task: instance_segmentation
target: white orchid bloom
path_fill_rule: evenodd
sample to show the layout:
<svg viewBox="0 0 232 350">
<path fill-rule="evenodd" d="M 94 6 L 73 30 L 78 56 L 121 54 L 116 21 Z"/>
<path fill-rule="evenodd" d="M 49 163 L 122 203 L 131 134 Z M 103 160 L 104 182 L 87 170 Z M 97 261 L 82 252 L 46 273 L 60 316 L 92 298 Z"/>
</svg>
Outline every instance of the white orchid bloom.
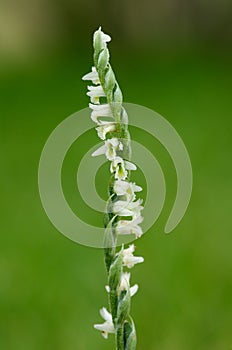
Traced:
<svg viewBox="0 0 232 350">
<path fill-rule="evenodd" d="M 121 216 L 131 216 L 134 218 L 139 217 L 137 216 L 141 215 L 141 211 L 143 208 L 143 206 L 141 206 L 142 202 L 142 199 L 138 199 L 136 202 L 132 202 L 127 200 L 125 201 L 120 200 L 116 201 L 113 205 L 113 213 L 118 215 Z"/>
<path fill-rule="evenodd" d="M 135 192 L 139 192 L 142 191 L 142 187 L 138 186 L 134 183 L 120 180 L 116 181 L 115 180 L 114 189 L 115 193 L 119 196 L 127 195 L 126 196 L 126 197 L 128 201 L 132 201 L 136 198 L 135 193 Z"/>
<path fill-rule="evenodd" d="M 98 74 L 96 69 L 93 65 L 92 70 L 90 73 L 88 73 L 82 77 L 82 80 L 88 80 L 93 82 L 93 84 L 98 85 L 96 84 L 100 84 L 100 82 Z"/>
<path fill-rule="evenodd" d="M 135 295 L 138 290 L 139 286 L 138 288 L 138 284 L 133 285 L 135 286 L 130 287 L 130 295 L 131 297 Z M 108 294 L 109 292 L 110 294 L 110 288 L 107 284 L 105 287 L 105 288 Z"/>
<path fill-rule="evenodd" d="M 99 101 L 100 96 L 101 97 L 105 97 L 106 96 L 104 91 L 101 85 L 97 86 L 88 86 L 88 90 L 90 90 L 87 92 L 87 96 L 89 96 L 92 103 L 97 104 L 101 103 Z"/>
<path fill-rule="evenodd" d="M 125 180 L 128 174 L 128 171 L 126 170 L 124 161 L 121 157 L 117 156 L 113 159 L 113 160 L 111 164 L 110 169 L 111 173 L 114 173 L 115 171 L 115 178 L 119 180 Z"/>
<path fill-rule="evenodd" d="M 132 215 L 133 219 L 135 219 L 141 216 L 141 211 L 145 208 L 141 205 L 143 201 L 142 199 L 138 199 L 138 200 L 134 202 L 130 202 L 127 207 L 131 212 L 131 217 Z"/>
<path fill-rule="evenodd" d="M 128 290 L 129 289 L 131 297 L 135 295 L 138 290 L 138 286 L 136 283 L 134 286 L 130 287 L 130 273 L 126 272 L 123 272 L 121 276 L 121 279 L 120 284 L 118 288 L 118 294 L 120 294 L 120 292 L 124 290 Z"/>
<path fill-rule="evenodd" d="M 118 148 L 119 144 L 119 142 L 117 138 L 113 138 L 106 140 L 104 145 L 102 146 L 94 152 L 93 152 L 92 156 L 96 156 L 104 154 L 106 155 L 107 159 L 111 160 L 111 161 L 115 159 L 116 157 L 116 149 Z"/>
<path fill-rule="evenodd" d="M 100 104 L 98 105 L 92 104 L 90 102 L 89 107 L 90 108 L 92 109 L 91 118 L 95 123 L 99 124 L 98 117 L 113 117 L 112 114 L 112 112 L 109 104 Z"/>
<path fill-rule="evenodd" d="M 135 248 L 134 244 L 133 244 L 128 247 L 130 248 L 125 249 L 124 248 L 122 252 L 123 258 L 123 265 L 129 268 L 131 268 L 135 266 L 133 265 L 144 262 L 144 258 L 142 257 L 134 256 L 133 254 L 135 250 Z"/>
<path fill-rule="evenodd" d="M 121 216 L 132 216 L 133 214 L 133 213 L 130 209 L 129 211 L 128 204 L 130 204 L 126 201 L 119 201 L 121 200 L 117 201 L 113 204 L 113 213 L 118 215 Z"/>
<path fill-rule="evenodd" d="M 131 234 L 135 234 L 137 239 L 138 238 L 141 237 L 142 233 L 143 234 L 141 227 L 138 225 L 143 221 L 143 217 L 141 215 L 131 220 L 122 220 L 118 221 L 116 228 L 116 230 L 117 234 L 126 235 Z"/>
<path fill-rule="evenodd" d="M 111 122 L 103 122 L 99 121 L 100 123 L 100 125 L 96 128 L 98 135 L 100 139 L 104 140 L 106 139 L 106 135 L 107 133 L 115 131 L 116 127 L 116 124 Z"/>
<path fill-rule="evenodd" d="M 105 321 L 104 323 L 100 324 L 96 324 L 95 323 L 94 328 L 101 331 L 102 332 L 102 336 L 106 339 L 108 338 L 108 334 L 111 333 L 115 333 L 115 329 L 113 324 L 112 317 L 111 313 L 108 312 L 106 308 L 103 307 L 100 311 L 100 314 Z"/>
</svg>

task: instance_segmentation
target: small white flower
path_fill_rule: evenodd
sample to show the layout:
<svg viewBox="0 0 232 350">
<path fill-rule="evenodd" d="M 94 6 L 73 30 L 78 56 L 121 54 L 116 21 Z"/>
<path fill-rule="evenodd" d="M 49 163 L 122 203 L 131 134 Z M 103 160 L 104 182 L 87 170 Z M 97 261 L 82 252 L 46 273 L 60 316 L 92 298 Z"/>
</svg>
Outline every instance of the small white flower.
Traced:
<svg viewBox="0 0 232 350">
<path fill-rule="evenodd" d="M 118 290 L 119 292 L 123 290 L 128 290 L 130 286 L 130 273 L 126 272 L 123 272 L 121 276 L 120 284 L 118 288 Z"/>
<path fill-rule="evenodd" d="M 103 104 L 95 105 L 90 103 L 89 106 L 92 109 L 91 118 L 95 123 L 99 124 L 98 117 L 113 117 L 112 114 L 112 112 L 109 104 Z"/>
<path fill-rule="evenodd" d="M 121 216 L 132 216 L 133 214 L 134 213 L 130 210 L 129 210 L 128 206 L 128 202 L 126 201 L 119 201 L 121 200 L 117 201 L 113 204 L 113 213 L 118 215 Z"/>
<path fill-rule="evenodd" d="M 115 131 L 116 127 L 116 125 L 114 123 L 110 122 L 101 122 L 101 124 L 96 128 L 98 135 L 100 139 L 104 140 L 106 139 L 106 135 L 107 133 Z"/>
<path fill-rule="evenodd" d="M 122 220 L 118 221 L 116 228 L 117 233 L 122 235 L 135 234 L 137 239 L 138 238 L 141 237 L 142 233 L 143 234 L 141 227 L 138 225 L 143 221 L 143 217 L 141 215 L 131 220 Z"/>
<path fill-rule="evenodd" d="M 128 290 L 129 289 L 131 297 L 136 294 L 136 293 L 138 290 L 138 286 L 136 283 L 134 286 L 130 287 L 130 273 L 126 272 L 123 272 L 121 276 L 121 279 L 120 284 L 118 288 L 118 294 L 120 294 L 120 292 L 124 290 Z"/>
<path fill-rule="evenodd" d="M 134 183 L 129 182 L 120 180 L 116 181 L 115 180 L 114 189 L 115 193 L 120 196 L 125 195 L 126 195 L 128 201 L 133 201 L 135 198 L 135 192 L 139 192 L 142 191 L 142 187 L 138 186 Z"/>
<path fill-rule="evenodd" d="M 104 338 L 107 339 L 109 333 L 115 333 L 115 329 L 112 320 L 112 315 L 108 312 L 106 308 L 103 307 L 100 311 L 100 314 L 105 321 L 104 323 L 100 324 L 96 324 L 95 323 L 94 328 L 101 331 Z"/>
<path fill-rule="evenodd" d="M 143 201 L 142 199 L 138 199 L 137 201 L 130 202 L 127 207 L 131 212 L 131 217 L 132 215 L 133 219 L 135 219 L 141 216 L 141 209 L 142 211 L 144 207 L 141 205 Z"/>
<path fill-rule="evenodd" d="M 139 286 L 138 288 L 138 284 L 133 285 L 135 286 L 130 287 L 130 295 L 131 297 L 135 295 L 138 290 Z M 110 288 L 107 284 L 105 287 L 105 288 L 108 294 L 109 292 L 110 294 Z"/>
<path fill-rule="evenodd" d="M 143 208 L 143 206 L 141 206 L 142 202 L 142 199 L 138 199 L 137 201 L 133 202 L 127 200 L 125 201 L 120 200 L 116 201 L 113 205 L 113 213 L 114 213 L 120 216 L 131 216 L 134 218 L 138 217 L 141 213 L 141 211 Z"/>
<path fill-rule="evenodd" d="M 96 156 L 104 154 L 106 155 L 107 159 L 112 160 L 114 160 L 116 157 L 116 150 L 119 144 L 119 142 L 117 138 L 113 138 L 106 140 L 104 145 L 102 146 L 94 152 L 93 152 L 92 156 Z"/>
<path fill-rule="evenodd" d="M 100 84 L 100 82 L 98 74 L 96 69 L 93 65 L 92 70 L 90 73 L 88 73 L 82 77 L 82 80 L 91 80 L 95 85 Z"/>
<path fill-rule="evenodd" d="M 90 98 L 91 102 L 95 104 L 99 104 L 100 103 L 99 100 L 100 97 L 104 97 L 106 96 L 103 89 L 101 85 L 97 86 L 88 86 L 88 90 L 87 94 Z"/>
<path fill-rule="evenodd" d="M 111 173 L 114 173 L 115 171 L 115 178 L 119 180 L 125 180 L 128 174 L 128 173 L 125 167 L 124 160 L 120 157 L 118 156 L 114 158 L 111 164 L 110 169 Z"/>
<path fill-rule="evenodd" d="M 123 258 L 123 265 L 129 268 L 135 267 L 134 266 L 135 264 L 144 262 L 144 258 L 142 257 L 134 256 L 133 254 L 135 250 L 135 248 L 134 244 L 133 244 L 128 247 L 130 248 L 125 249 L 124 248 L 122 252 Z"/>
</svg>

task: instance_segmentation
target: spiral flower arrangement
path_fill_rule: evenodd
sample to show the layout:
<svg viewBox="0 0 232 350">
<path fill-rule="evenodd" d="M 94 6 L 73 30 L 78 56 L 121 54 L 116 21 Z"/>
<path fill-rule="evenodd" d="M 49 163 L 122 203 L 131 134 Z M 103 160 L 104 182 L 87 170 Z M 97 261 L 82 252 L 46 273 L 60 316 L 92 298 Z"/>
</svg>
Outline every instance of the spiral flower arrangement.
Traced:
<svg viewBox="0 0 232 350">
<path fill-rule="evenodd" d="M 93 85 L 88 87 L 87 95 L 90 97 L 91 118 L 96 125 L 96 130 L 99 137 L 104 143 L 101 147 L 94 152 L 92 156 L 105 155 L 110 162 L 110 167 L 111 177 L 109 182 L 108 191 L 109 197 L 107 203 L 106 212 L 104 218 L 105 231 L 104 240 L 104 252 L 106 268 L 108 276 L 108 283 L 106 287 L 109 303 L 109 311 L 105 308 L 100 309 L 100 314 L 105 321 L 101 324 L 94 324 L 95 329 L 100 330 L 104 338 L 108 338 L 109 333 L 115 333 L 117 350 L 132 350 L 136 349 L 136 332 L 133 320 L 130 314 L 131 297 L 138 291 L 138 285 L 130 286 L 130 274 L 127 270 L 132 268 L 135 264 L 144 262 L 143 257 L 134 256 L 135 247 L 133 243 L 126 248 L 122 244 L 121 248 L 117 248 L 118 235 L 135 235 L 135 238 L 139 238 L 143 234 L 140 224 L 143 219 L 141 212 L 143 208 L 141 199 L 136 199 L 136 193 L 143 189 L 134 183 L 130 182 L 130 172 L 136 170 L 136 165 L 131 162 L 131 148 L 130 135 L 128 129 L 128 117 L 126 112 L 122 105 L 123 97 L 120 89 L 109 61 L 109 51 L 106 44 L 111 40 L 110 36 L 106 34 L 99 28 L 94 34 L 93 38 L 94 56 L 94 65 L 90 73 L 86 74 L 82 79 L 92 81 Z"/>
</svg>

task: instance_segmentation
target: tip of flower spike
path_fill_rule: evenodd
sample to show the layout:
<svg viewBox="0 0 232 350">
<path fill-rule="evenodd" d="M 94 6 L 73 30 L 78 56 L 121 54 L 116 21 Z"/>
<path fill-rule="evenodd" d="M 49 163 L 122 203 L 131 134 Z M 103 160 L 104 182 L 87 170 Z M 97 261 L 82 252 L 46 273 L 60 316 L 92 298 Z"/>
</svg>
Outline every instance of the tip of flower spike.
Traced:
<svg viewBox="0 0 232 350">
<path fill-rule="evenodd" d="M 107 34 L 105 34 L 102 30 L 101 26 L 100 25 L 99 29 L 94 32 L 94 43 L 97 44 L 96 41 L 100 40 L 102 44 L 104 48 L 106 43 L 111 41 L 111 37 Z M 99 42 L 98 44 L 100 44 Z"/>
</svg>

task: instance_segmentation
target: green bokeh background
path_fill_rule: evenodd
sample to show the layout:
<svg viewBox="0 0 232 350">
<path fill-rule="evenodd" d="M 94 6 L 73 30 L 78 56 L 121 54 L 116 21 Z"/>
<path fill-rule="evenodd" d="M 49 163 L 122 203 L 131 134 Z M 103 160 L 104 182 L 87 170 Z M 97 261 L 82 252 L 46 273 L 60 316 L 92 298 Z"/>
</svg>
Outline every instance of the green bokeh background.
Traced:
<svg viewBox="0 0 232 350">
<path fill-rule="evenodd" d="M 138 332 L 138 349 L 180 350 L 184 349 L 213 350 L 232 349 L 232 304 L 231 203 L 232 193 L 231 180 L 232 172 L 231 159 L 232 133 L 231 110 L 232 105 L 231 32 L 230 25 L 232 5 L 228 2 L 190 2 L 186 5 L 180 1 L 168 2 L 117 2 L 94 1 L 90 4 L 79 1 L 34 1 L 29 3 L 25 0 L 2 5 L 0 30 L 2 34 L 0 68 L 1 171 L 0 176 L 1 198 L 0 275 L 0 350 L 35 350 L 114 349 L 113 336 L 106 342 L 92 325 L 101 322 L 98 310 L 106 304 L 107 296 L 104 287 L 106 280 L 102 250 L 81 246 L 65 238 L 52 226 L 41 205 L 37 183 L 38 163 L 43 146 L 52 130 L 69 115 L 87 106 L 86 84 L 81 81 L 81 76 L 90 70 L 92 62 L 91 35 L 100 23 L 113 38 L 110 48 L 112 57 L 111 61 L 124 94 L 125 101 L 144 105 L 157 111 L 169 120 L 179 133 L 188 149 L 193 168 L 194 184 L 192 197 L 187 213 L 176 229 L 168 236 L 162 232 L 172 205 L 176 189 L 176 178 L 171 160 L 159 143 L 138 130 L 131 130 L 132 136 L 150 149 L 159 161 L 167 179 L 167 199 L 161 216 L 153 228 L 136 243 L 137 254 L 145 257 L 145 262 L 132 270 L 132 283 L 139 283 L 139 293 L 133 297 L 132 312 Z M 93 132 L 75 144 L 68 155 L 63 174 L 64 190 L 73 209 L 88 220 L 91 213 L 79 201 L 75 186 L 76 170 L 81 153 L 98 140 Z M 107 179 L 103 180 L 104 168 L 96 180 L 100 195 L 105 196 Z M 138 183 L 145 185 L 142 173 L 138 172 Z"/>
</svg>

